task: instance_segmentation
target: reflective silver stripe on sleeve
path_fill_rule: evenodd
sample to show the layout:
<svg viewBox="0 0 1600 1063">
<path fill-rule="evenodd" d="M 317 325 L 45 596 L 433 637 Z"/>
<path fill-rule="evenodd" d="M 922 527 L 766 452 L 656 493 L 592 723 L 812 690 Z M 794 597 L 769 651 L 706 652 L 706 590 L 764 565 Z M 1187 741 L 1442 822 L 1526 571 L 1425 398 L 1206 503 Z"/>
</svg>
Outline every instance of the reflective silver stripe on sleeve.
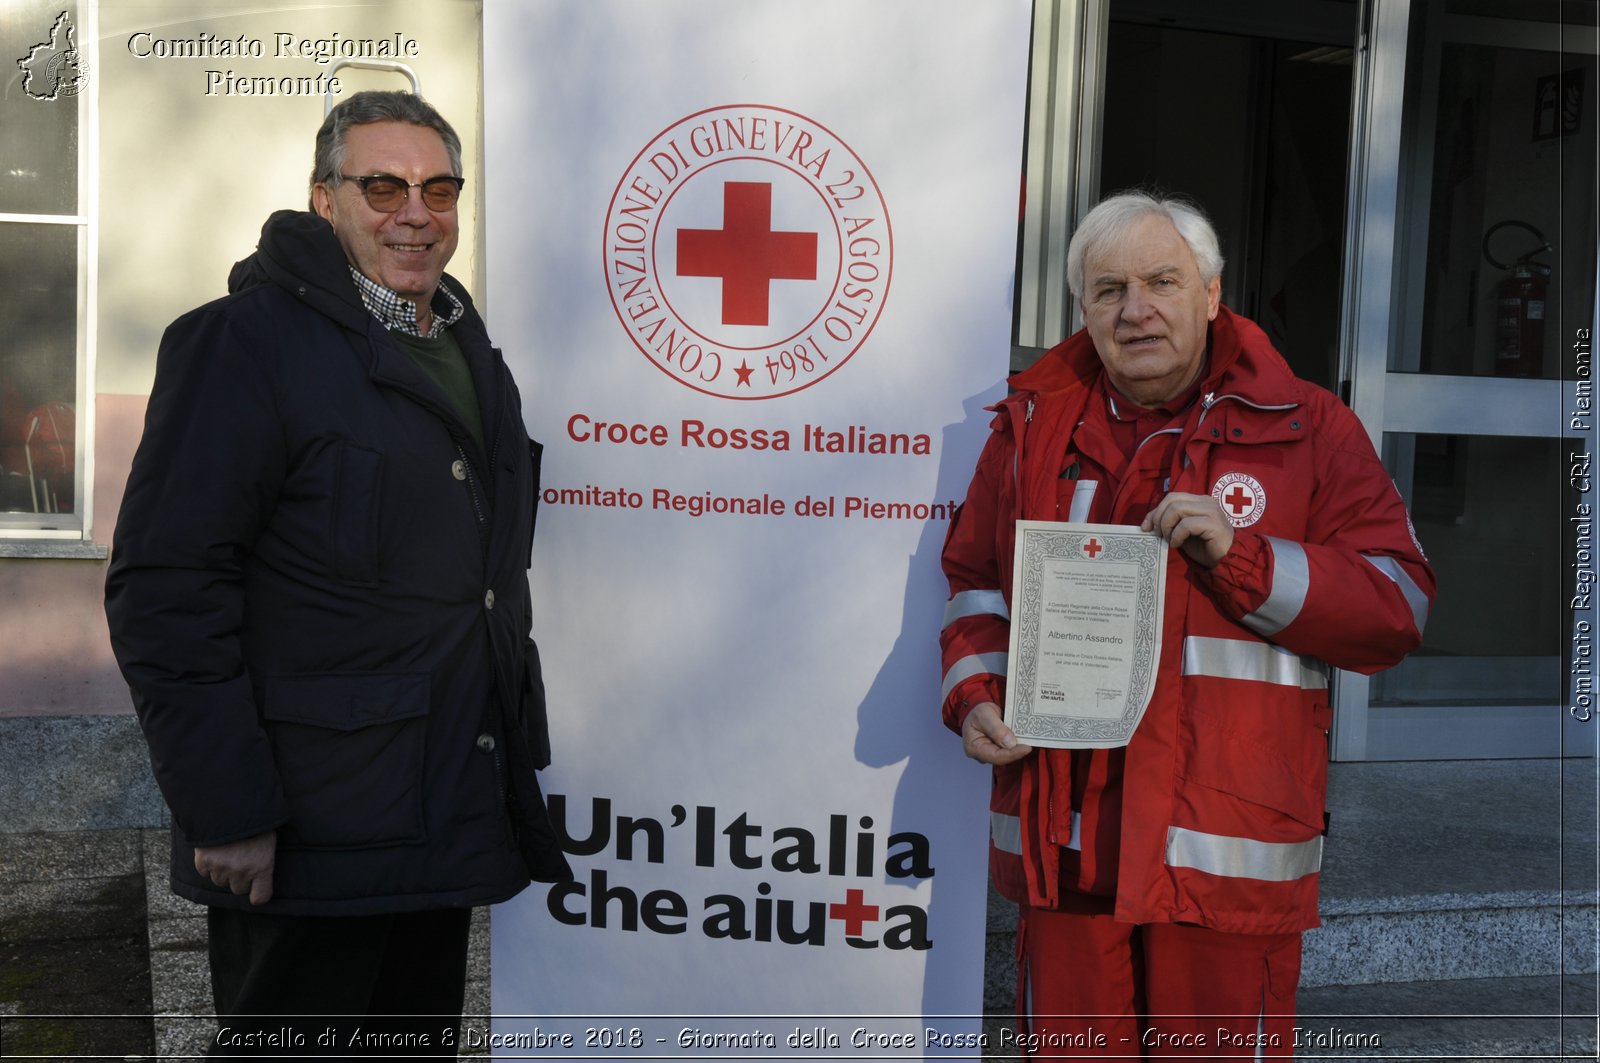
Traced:
<svg viewBox="0 0 1600 1063">
<path fill-rule="evenodd" d="M 1001 851 L 1015 855 L 1021 856 L 1021 824 L 1020 817 L 998 812 L 991 811 L 991 841 L 995 848 Z"/>
<path fill-rule="evenodd" d="M 1429 613 L 1427 596 L 1395 558 L 1388 556 L 1361 555 L 1373 566 L 1397 585 L 1409 604 L 1418 635 L 1423 632 Z"/>
<path fill-rule="evenodd" d="M 1008 652 L 999 652 L 971 655 L 957 660 L 946 673 L 943 684 L 941 702 L 948 697 L 953 688 L 967 678 L 981 674 L 1006 675 L 1008 671 Z"/>
<path fill-rule="evenodd" d="M 1273 555 L 1272 585 L 1267 598 L 1255 611 L 1241 619 L 1243 625 L 1266 638 L 1275 635 L 1295 620 L 1305 603 L 1309 587 L 1309 566 L 1303 545 L 1295 541 L 1265 536 Z"/>
<path fill-rule="evenodd" d="M 1169 826 L 1165 859 L 1168 866 L 1188 868 L 1219 876 L 1281 882 L 1293 881 L 1320 870 L 1322 837 L 1298 843 L 1275 843 L 1243 838 L 1211 834 Z"/>
<path fill-rule="evenodd" d="M 1271 644 L 1243 640 L 1191 636 L 1184 639 L 1182 671 L 1184 675 L 1264 682 L 1310 690 L 1328 688 L 1328 667 L 1316 658 L 1301 656 Z"/>
<path fill-rule="evenodd" d="M 1009 613 L 1002 593 L 998 590 L 970 590 L 957 593 L 948 601 L 942 626 L 947 629 L 954 621 L 963 617 L 978 615 L 993 615 L 1009 621 Z"/>
<path fill-rule="evenodd" d="M 1091 509 L 1099 482 L 1094 480 L 1078 480 L 1076 484 L 1069 509 L 1068 522 L 1089 522 Z"/>
</svg>

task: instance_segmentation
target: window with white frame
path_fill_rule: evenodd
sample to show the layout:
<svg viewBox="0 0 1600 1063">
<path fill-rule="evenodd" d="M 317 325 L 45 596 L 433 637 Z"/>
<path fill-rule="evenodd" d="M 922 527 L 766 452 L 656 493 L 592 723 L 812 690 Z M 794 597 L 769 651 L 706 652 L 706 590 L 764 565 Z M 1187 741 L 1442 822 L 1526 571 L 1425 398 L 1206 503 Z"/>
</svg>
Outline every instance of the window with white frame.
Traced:
<svg viewBox="0 0 1600 1063">
<path fill-rule="evenodd" d="M 0 538 L 81 538 L 86 524 L 86 444 L 91 387 L 87 376 L 92 338 L 90 288 L 93 266 L 91 92 L 94 34 L 79 18 L 84 4 L 55 0 L 7 0 L 0 8 L 0 60 L 5 63 L 0 100 Z"/>
</svg>

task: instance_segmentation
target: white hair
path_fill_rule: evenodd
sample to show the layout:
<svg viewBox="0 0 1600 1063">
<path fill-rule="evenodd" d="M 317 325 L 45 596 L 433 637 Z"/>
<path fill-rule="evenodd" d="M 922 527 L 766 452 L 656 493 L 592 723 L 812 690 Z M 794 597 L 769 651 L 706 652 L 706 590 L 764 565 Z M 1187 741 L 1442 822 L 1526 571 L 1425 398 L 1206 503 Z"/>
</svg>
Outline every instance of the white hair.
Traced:
<svg viewBox="0 0 1600 1063">
<path fill-rule="evenodd" d="M 1104 199 L 1087 214 L 1073 234 L 1067 254 L 1067 282 L 1072 295 L 1081 301 L 1084 293 L 1084 272 L 1086 259 L 1108 245 L 1115 245 L 1135 222 L 1147 216 L 1158 215 L 1167 218 L 1187 244 L 1194 257 L 1204 284 L 1208 285 L 1223 272 L 1224 260 L 1215 230 L 1201 208 L 1187 199 L 1161 197 L 1138 191 L 1125 191 Z"/>
</svg>

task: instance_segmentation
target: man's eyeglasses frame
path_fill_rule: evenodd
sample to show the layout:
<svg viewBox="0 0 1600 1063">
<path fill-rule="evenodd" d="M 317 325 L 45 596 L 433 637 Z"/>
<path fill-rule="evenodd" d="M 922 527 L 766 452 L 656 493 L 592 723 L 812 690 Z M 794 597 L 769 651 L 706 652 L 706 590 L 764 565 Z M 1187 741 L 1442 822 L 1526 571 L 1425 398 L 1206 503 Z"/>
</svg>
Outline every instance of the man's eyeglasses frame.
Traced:
<svg viewBox="0 0 1600 1063">
<path fill-rule="evenodd" d="M 359 186 L 364 199 L 371 208 L 382 213 L 397 213 L 408 199 L 411 188 L 420 188 L 422 204 L 430 211 L 441 213 L 454 209 L 465 181 L 463 177 L 443 175 L 429 178 L 419 183 L 411 183 L 391 174 L 378 174 L 362 176 L 339 174 L 341 180 L 354 182 Z"/>
</svg>

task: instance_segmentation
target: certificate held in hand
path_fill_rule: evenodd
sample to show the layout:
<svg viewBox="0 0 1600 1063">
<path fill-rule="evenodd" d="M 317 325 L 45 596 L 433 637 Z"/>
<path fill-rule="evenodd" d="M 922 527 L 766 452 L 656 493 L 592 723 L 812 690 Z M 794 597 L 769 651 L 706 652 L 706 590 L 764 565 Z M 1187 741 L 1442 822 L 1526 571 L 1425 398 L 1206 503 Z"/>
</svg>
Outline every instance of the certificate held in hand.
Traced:
<svg viewBox="0 0 1600 1063">
<path fill-rule="evenodd" d="M 1150 701 L 1160 660 L 1167 546 L 1158 535 L 1131 526 L 1019 520 L 1016 530 L 1010 645 L 1005 721 L 1022 744 L 1061 748 L 1113 748 L 1127 745 Z"/>
</svg>

